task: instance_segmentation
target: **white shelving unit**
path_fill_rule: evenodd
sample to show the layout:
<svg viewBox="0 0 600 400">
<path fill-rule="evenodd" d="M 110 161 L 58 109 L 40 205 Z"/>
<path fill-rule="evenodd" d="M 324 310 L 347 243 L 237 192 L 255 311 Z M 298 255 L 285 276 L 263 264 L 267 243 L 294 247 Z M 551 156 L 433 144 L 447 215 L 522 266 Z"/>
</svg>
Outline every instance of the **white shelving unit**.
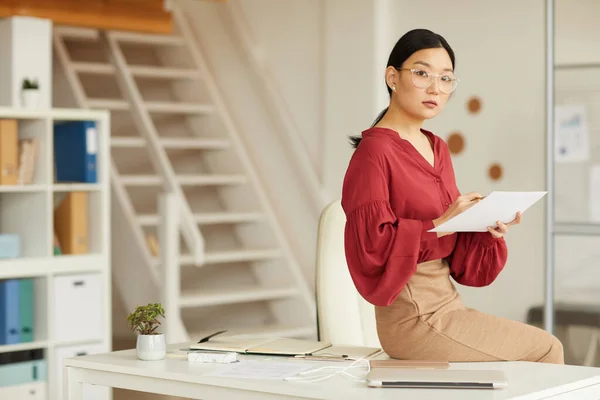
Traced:
<svg viewBox="0 0 600 400">
<path fill-rule="evenodd" d="M 34 137 L 40 139 L 36 156 L 34 180 L 32 184 L 11 186 L 0 186 L 0 233 L 18 233 L 21 238 L 21 257 L 17 259 L 0 259 L 0 280 L 26 278 L 33 278 L 35 290 L 34 342 L 0 346 L 0 354 L 22 350 L 43 349 L 46 361 L 47 381 L 45 400 L 62 400 L 62 358 L 79 354 L 111 351 L 112 345 L 111 308 L 110 205 L 109 159 L 110 117 L 109 112 L 63 109 L 31 110 L 0 107 L 0 119 L 18 119 L 19 138 Z M 56 122 L 76 120 L 95 121 L 97 130 L 97 183 L 54 184 L 54 173 L 53 126 Z M 54 255 L 54 222 L 53 213 L 59 199 L 67 193 L 81 191 L 88 193 L 88 253 L 81 255 Z M 110 390 L 100 387 L 89 387 L 89 398 L 106 400 L 110 398 Z"/>
</svg>

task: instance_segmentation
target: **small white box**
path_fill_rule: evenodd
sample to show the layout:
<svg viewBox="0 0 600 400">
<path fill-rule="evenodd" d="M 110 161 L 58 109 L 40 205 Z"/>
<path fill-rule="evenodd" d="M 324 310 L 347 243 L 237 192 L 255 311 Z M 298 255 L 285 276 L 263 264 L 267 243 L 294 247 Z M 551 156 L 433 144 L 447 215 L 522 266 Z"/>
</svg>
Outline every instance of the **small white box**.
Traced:
<svg viewBox="0 0 600 400">
<path fill-rule="evenodd" d="M 100 340 L 104 337 L 105 324 L 103 311 L 102 278 L 101 274 L 62 275 L 54 278 L 54 311 L 55 319 L 53 323 L 54 330 L 53 340 L 60 342 L 71 342 L 75 341 Z"/>
<path fill-rule="evenodd" d="M 24 79 L 35 79 L 39 85 L 39 96 L 37 108 L 46 109 L 52 107 L 52 40 L 53 24 L 52 20 L 26 16 L 14 16 L 0 19 L 0 79 L 0 105 L 17 108 L 23 106 L 22 95 L 22 88 Z"/>
<path fill-rule="evenodd" d="M 52 386 L 52 392 L 57 394 L 56 399 L 63 399 L 63 372 L 64 368 L 63 364 L 65 359 L 70 358 L 87 355 L 105 353 L 110 351 L 104 343 L 99 343 L 97 344 L 91 344 L 75 346 L 61 347 L 55 349 L 55 363 L 54 370 L 56 371 L 55 380 Z M 83 398 L 86 400 L 109 400 L 110 388 L 96 385 L 84 384 L 83 391 Z"/>
</svg>

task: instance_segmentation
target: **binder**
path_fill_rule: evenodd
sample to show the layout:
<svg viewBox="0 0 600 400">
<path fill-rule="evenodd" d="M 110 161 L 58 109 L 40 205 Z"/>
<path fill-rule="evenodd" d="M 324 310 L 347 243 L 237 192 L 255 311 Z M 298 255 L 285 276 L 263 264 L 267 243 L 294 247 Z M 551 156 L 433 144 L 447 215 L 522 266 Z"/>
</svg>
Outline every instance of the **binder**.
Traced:
<svg viewBox="0 0 600 400">
<path fill-rule="evenodd" d="M 47 363 L 45 359 L 43 350 L 39 349 L 33 350 L 26 350 L 0 354 L 0 387 L 12 386 L 45 381 L 47 378 Z"/>
<path fill-rule="evenodd" d="M 20 343 L 33 342 L 34 338 L 34 280 L 29 278 L 27 279 L 19 279 L 19 305 L 20 331 Z"/>
<path fill-rule="evenodd" d="M 11 119 L 0 119 L 0 185 L 16 185 L 18 182 L 18 160 L 19 156 L 18 135 L 18 125 L 17 120 Z"/>
<path fill-rule="evenodd" d="M 95 121 L 68 121 L 54 124 L 54 157 L 56 172 L 56 182 L 72 182 L 97 183 L 97 157 L 98 145 L 97 130 Z"/>
<path fill-rule="evenodd" d="M 5 344 L 18 344 L 20 340 L 20 331 L 19 306 L 19 281 L 16 279 L 10 279 L 8 280 L 0 281 L 0 345 Z"/>
<path fill-rule="evenodd" d="M 88 198 L 86 192 L 69 192 L 63 200 L 54 211 L 54 224 L 55 232 L 62 249 L 63 254 L 86 254 L 88 251 Z"/>
</svg>

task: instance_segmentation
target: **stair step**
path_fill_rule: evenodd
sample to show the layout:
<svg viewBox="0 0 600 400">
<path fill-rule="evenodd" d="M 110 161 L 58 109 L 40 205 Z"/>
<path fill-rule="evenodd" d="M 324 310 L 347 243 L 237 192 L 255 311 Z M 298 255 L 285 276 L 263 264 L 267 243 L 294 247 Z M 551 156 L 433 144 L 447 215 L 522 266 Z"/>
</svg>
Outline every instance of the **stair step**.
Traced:
<svg viewBox="0 0 600 400">
<path fill-rule="evenodd" d="M 216 150 L 226 149 L 230 147 L 230 144 L 227 140 L 215 138 L 205 138 L 193 137 L 191 138 L 163 138 L 159 139 L 160 143 L 167 149 L 193 149 Z M 124 147 L 137 148 L 145 146 L 146 142 L 144 138 L 140 137 L 111 137 L 111 147 Z"/>
<path fill-rule="evenodd" d="M 208 175 L 195 174 L 193 175 L 178 175 L 177 179 L 180 185 L 191 186 L 231 185 L 232 184 L 242 184 L 246 182 L 246 178 L 244 175 L 236 174 Z M 162 179 L 157 175 L 121 175 L 121 180 L 124 185 L 129 186 L 156 186 L 162 184 Z"/>
<path fill-rule="evenodd" d="M 81 73 L 86 73 L 103 75 L 107 75 L 114 74 L 116 70 L 112 64 L 95 62 L 72 62 L 72 66 L 75 71 Z"/>
<path fill-rule="evenodd" d="M 138 77 L 164 79 L 199 79 L 201 76 L 197 70 L 186 68 L 177 68 L 157 66 L 132 65 L 128 67 L 133 76 Z M 81 62 L 72 62 L 72 66 L 75 71 L 81 73 L 86 73 L 104 75 L 110 75 L 115 73 L 116 69 L 112 64 L 99 62 Z"/>
<path fill-rule="evenodd" d="M 104 109 L 112 111 L 124 111 L 129 109 L 129 104 L 125 100 L 119 99 L 106 99 L 88 98 L 87 103 L 88 107 L 94 109 Z"/>
<path fill-rule="evenodd" d="M 136 148 L 143 147 L 147 142 L 141 137 L 110 137 L 110 143 L 112 147 Z"/>
<path fill-rule="evenodd" d="M 191 138 L 161 138 L 160 141 L 165 148 L 174 149 L 198 149 L 217 150 L 230 148 L 230 143 L 226 139 L 193 137 Z"/>
<path fill-rule="evenodd" d="M 197 213 L 193 215 L 197 223 L 201 225 L 219 224 L 232 223 L 241 223 L 254 222 L 259 220 L 264 217 L 261 213 L 245 212 L 247 213 L 239 212 L 216 212 L 212 213 Z M 159 215 L 155 214 L 146 214 L 138 216 L 138 222 L 143 226 L 156 226 L 159 222 Z"/>
<path fill-rule="evenodd" d="M 153 66 L 131 65 L 133 66 L 129 66 L 130 71 L 135 77 L 139 77 L 163 79 L 199 79 L 200 75 L 197 70 L 182 68 L 161 67 Z"/>
<path fill-rule="evenodd" d="M 179 114 L 210 114 L 215 112 L 216 108 L 211 105 L 176 102 L 146 102 L 145 105 L 148 111 L 154 113 Z M 90 98 L 87 102 L 89 107 L 93 109 L 105 109 L 115 111 L 120 111 L 129 110 L 129 106 L 128 102 L 122 99 L 106 99 Z"/>
<path fill-rule="evenodd" d="M 209 114 L 215 112 L 215 107 L 211 105 L 201 104 L 186 103 L 174 102 L 146 102 L 145 104 L 148 111 L 156 113 L 185 114 Z"/>
<path fill-rule="evenodd" d="M 187 293 L 183 290 L 180 299 L 180 307 L 185 308 L 219 305 L 240 303 L 244 303 L 271 300 L 296 296 L 298 293 L 297 289 L 293 287 L 289 288 L 276 288 L 272 289 L 260 288 L 245 288 L 224 290 L 222 289 L 206 289 L 198 290 L 193 293 Z"/>
<path fill-rule="evenodd" d="M 111 34 L 117 41 L 131 43 L 148 45 L 177 46 L 185 45 L 185 41 L 182 37 L 173 35 L 151 34 L 128 32 L 112 32 Z"/>
<path fill-rule="evenodd" d="M 242 174 L 208 174 L 204 175 L 200 174 L 194 174 L 192 175 L 177 175 L 177 179 L 180 185 L 191 186 L 227 185 L 242 184 L 247 183 L 247 178 Z"/>
<path fill-rule="evenodd" d="M 128 186 L 160 186 L 162 183 L 162 178 L 157 175 L 121 175 L 119 179 L 123 185 Z"/>
<path fill-rule="evenodd" d="M 215 264 L 241 262 L 263 261 L 278 258 L 282 255 L 280 249 L 246 249 L 242 250 L 214 251 L 205 253 L 205 264 Z M 189 254 L 180 254 L 180 265 L 194 265 L 194 258 Z M 160 266 L 160 258 L 156 256 L 153 260 L 155 266 Z"/>
<path fill-rule="evenodd" d="M 208 252 L 205 256 L 205 264 L 212 264 L 236 262 L 242 262 L 266 260 L 281 257 L 281 251 L 278 249 L 261 249 L 257 250 L 235 250 L 216 252 Z M 191 255 L 189 260 L 192 260 Z"/>
</svg>

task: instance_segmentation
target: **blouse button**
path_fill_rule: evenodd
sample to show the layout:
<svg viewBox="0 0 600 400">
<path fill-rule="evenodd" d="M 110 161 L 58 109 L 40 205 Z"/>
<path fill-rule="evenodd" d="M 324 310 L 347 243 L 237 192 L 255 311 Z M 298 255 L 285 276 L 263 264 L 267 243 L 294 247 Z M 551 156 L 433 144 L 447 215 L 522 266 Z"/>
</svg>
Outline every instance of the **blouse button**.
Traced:
<svg viewBox="0 0 600 400">
<path fill-rule="evenodd" d="M 435 181 L 438 183 L 440 182 L 440 179 L 438 178 L 437 177 Z"/>
</svg>

